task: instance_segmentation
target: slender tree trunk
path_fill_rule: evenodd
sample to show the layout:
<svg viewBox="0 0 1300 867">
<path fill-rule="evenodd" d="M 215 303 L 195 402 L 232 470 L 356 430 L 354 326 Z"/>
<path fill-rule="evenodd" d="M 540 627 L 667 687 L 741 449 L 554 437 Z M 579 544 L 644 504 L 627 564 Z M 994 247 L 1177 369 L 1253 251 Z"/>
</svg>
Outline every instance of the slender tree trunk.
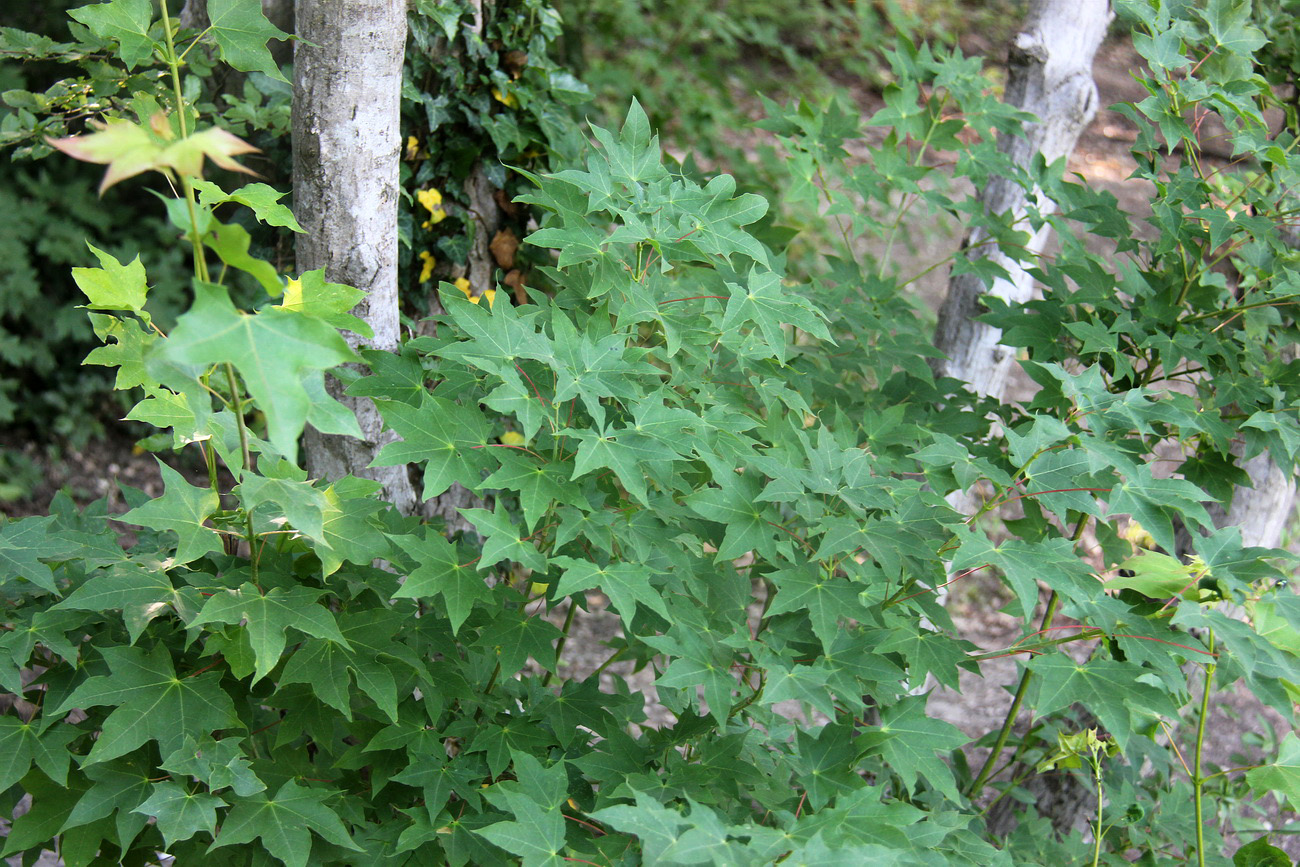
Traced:
<svg viewBox="0 0 1300 867">
<path fill-rule="evenodd" d="M 297 264 L 300 272 L 325 267 L 327 279 L 364 289 L 368 294 L 353 312 L 374 329 L 370 348 L 395 351 L 400 343 L 397 284 L 398 241 L 397 228 L 400 134 L 400 100 L 406 31 L 406 0 L 298 0 L 296 11 L 297 34 L 293 114 L 293 174 L 296 217 L 306 232 L 297 241 Z M 366 440 L 321 434 L 309 428 L 304 442 L 309 472 L 315 477 L 334 479 L 350 474 L 376 479 L 384 484 L 384 496 L 404 513 L 413 513 L 419 505 L 408 467 L 366 468 L 382 443 L 382 420 L 370 400 L 345 397 L 331 380 L 331 392 L 356 413 Z M 363 345 L 358 335 L 347 335 L 354 346 Z"/>
<path fill-rule="evenodd" d="M 1112 17 L 1109 0 L 1033 0 L 1023 29 L 1015 38 L 1008 57 L 1007 102 L 1035 115 L 1039 121 L 1026 125 L 1024 136 L 1002 136 L 1000 149 L 1026 168 L 1039 154 L 1049 163 L 1070 155 L 1081 132 L 1095 115 L 1098 99 L 1091 71 L 1094 57 Z M 1013 351 L 999 344 L 1000 330 L 974 320 L 984 310 L 979 299 L 986 292 L 1017 304 L 1030 300 L 1034 280 L 1023 268 L 996 249 L 983 246 L 988 234 L 976 227 L 963 243 L 969 255 L 993 260 L 1005 268 L 1011 279 L 997 279 L 987 288 L 978 276 L 969 273 L 954 276 L 940 313 L 934 343 L 947 357 L 935 363 L 936 374 L 963 379 L 979 394 L 1001 396 L 1014 359 Z M 1012 223 L 1023 223 L 1032 195 L 1040 212 L 1054 207 L 1037 191 L 1031 193 L 1009 178 L 992 178 L 979 195 L 986 214 L 1007 214 Z M 1032 238 L 1026 251 L 1031 258 L 1043 250 L 1051 228 L 1044 225 Z"/>
<path fill-rule="evenodd" d="M 1093 60 L 1113 16 L 1108 0 L 1032 0 L 1024 26 L 1009 50 L 1006 102 L 1035 115 L 1037 122 L 1026 125 L 1023 136 L 1002 136 L 999 148 L 1021 166 L 1028 167 L 1040 154 L 1049 164 L 1068 156 L 1097 109 L 1098 97 L 1092 75 Z M 974 320 L 984 310 L 979 298 L 987 292 L 1013 303 L 1026 303 L 1032 296 L 1033 280 L 1026 270 L 994 247 L 986 246 L 987 232 L 974 227 L 963 242 L 968 256 L 993 259 L 1007 271 L 1009 279 L 996 279 L 990 287 L 971 273 L 953 276 L 939 318 L 934 342 L 946 357 L 934 363 L 935 374 L 964 380 L 978 394 L 1001 398 L 1015 360 L 1013 350 L 1000 344 L 1001 330 Z M 1057 832 L 1064 832 L 1086 815 L 1091 791 L 1071 776 L 1030 775 L 1023 785 L 1033 795 L 1038 813 L 1050 818 Z M 1011 178 L 992 178 L 979 195 L 986 214 L 1005 214 L 1013 224 L 1025 224 L 1031 203 L 1043 214 L 1054 206 L 1039 190 L 1027 191 Z M 998 802 L 985 819 L 990 835 L 1003 836 L 1014 827 L 1017 802 L 1008 797 Z M 1051 228 L 1045 225 L 1032 235 L 1026 251 L 1030 260 L 1045 248 Z M 973 513 L 978 503 L 970 492 L 957 491 L 948 500 L 962 512 Z M 1084 711 L 1084 725 L 1095 724 Z M 1013 775 L 1027 770 L 1016 765 Z"/>
</svg>

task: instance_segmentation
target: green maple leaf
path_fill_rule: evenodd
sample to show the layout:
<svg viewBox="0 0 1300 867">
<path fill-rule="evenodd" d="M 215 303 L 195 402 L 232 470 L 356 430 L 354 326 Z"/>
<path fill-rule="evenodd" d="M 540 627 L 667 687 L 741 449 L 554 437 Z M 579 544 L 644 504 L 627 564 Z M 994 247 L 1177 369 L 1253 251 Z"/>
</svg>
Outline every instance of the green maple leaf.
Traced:
<svg viewBox="0 0 1300 867">
<path fill-rule="evenodd" d="M 90 302 L 85 306 L 91 309 L 141 311 L 145 303 L 148 289 L 144 267 L 138 255 L 131 263 L 124 265 L 111 255 L 87 243 L 100 262 L 101 268 L 72 268 L 73 279 Z"/>
<path fill-rule="evenodd" d="M 1203 564 L 1184 562 L 1168 555 L 1153 551 L 1143 550 L 1124 561 L 1117 567 L 1120 572 L 1129 571 L 1131 575 L 1121 575 L 1105 582 L 1105 587 L 1112 590 L 1133 589 L 1150 598 L 1163 599 L 1181 594 L 1184 598 L 1197 599 L 1196 576 L 1204 571 Z"/>
<path fill-rule="evenodd" d="M 354 614 L 340 614 L 341 630 L 350 647 L 329 640 L 309 639 L 292 656 L 279 679 L 280 683 L 308 683 L 314 685 L 317 697 L 338 710 L 348 719 L 352 720 L 353 677 L 359 691 L 370 697 L 384 714 L 394 723 L 398 721 L 397 686 L 393 671 L 381 657 L 399 656 L 410 669 L 419 672 L 426 671 L 416 655 L 406 645 L 391 640 L 405 621 L 389 609 L 372 609 Z"/>
<path fill-rule="evenodd" d="M 542 311 L 538 308 L 522 310 L 512 304 L 492 305 L 487 309 L 478 304 L 470 303 L 460 291 L 445 283 L 440 286 L 444 306 L 452 315 L 457 325 L 471 339 L 442 348 L 442 357 L 463 361 L 490 372 L 513 368 L 518 360 L 527 359 L 549 362 L 553 358 L 551 344 L 536 322 Z"/>
<path fill-rule="evenodd" d="M 1201 501 L 1206 497 L 1197 486 L 1183 479 L 1167 478 L 1153 478 L 1150 466 L 1138 465 L 1127 471 L 1127 478 L 1113 488 L 1109 500 L 1109 514 L 1127 513 L 1133 516 L 1153 537 L 1158 545 L 1166 551 L 1175 551 L 1174 536 L 1171 514 L 1176 512 L 1195 526 L 1214 526 Z"/>
<path fill-rule="evenodd" d="M 358 359 L 337 331 L 320 320 L 295 311 L 272 307 L 251 315 L 237 312 L 224 287 L 195 281 L 196 300 L 190 311 L 181 316 L 171 338 L 163 344 L 162 355 L 172 363 L 204 365 L 231 363 L 238 370 L 254 400 L 266 416 L 270 441 L 280 453 L 296 463 L 298 437 L 305 426 L 312 401 L 302 382 L 304 375 Z"/>
<path fill-rule="evenodd" d="M 1131 663 L 1102 659 L 1079 663 L 1063 653 L 1047 653 L 1030 660 L 1027 665 L 1035 674 L 1036 695 L 1033 704 L 1036 713 L 1044 715 L 1077 702 L 1084 704 L 1106 727 L 1122 750 L 1126 749 L 1128 739 L 1134 733 L 1134 716 L 1176 716 L 1178 711 L 1165 687 L 1152 685 L 1142 678 L 1155 678 L 1151 670 Z"/>
<path fill-rule="evenodd" d="M 1039 602 L 1039 580 L 1068 598 L 1081 600 L 1100 595 L 1101 587 L 1090 568 L 1075 555 L 1073 543 L 1069 539 L 1057 538 L 1031 542 L 1011 538 L 994 546 L 981 531 L 961 526 L 954 532 L 962 543 L 952 562 L 952 571 L 978 569 L 987 563 L 1000 570 L 1016 594 L 1020 617 L 1030 620 Z"/>
<path fill-rule="evenodd" d="M 557 865 L 565 863 L 559 854 L 565 846 L 564 819 L 560 809 L 567 797 L 568 779 L 564 762 L 558 762 L 547 769 L 528 752 L 512 750 L 509 757 L 517 780 L 500 782 L 485 791 L 493 804 L 506 806 L 515 816 L 515 821 L 501 822 L 479 829 L 476 833 L 505 850 L 522 857 L 525 865 Z"/>
<path fill-rule="evenodd" d="M 502 560 L 511 560 L 537 572 L 544 572 L 547 567 L 547 560 L 531 540 L 521 538 L 519 529 L 515 526 L 502 503 L 498 500 L 492 512 L 482 509 L 459 509 L 460 513 L 473 524 L 478 533 L 484 537 L 483 553 L 477 567 L 480 571 L 490 568 Z"/>
<path fill-rule="evenodd" d="M 42 559 L 56 560 L 74 553 L 77 547 L 71 542 L 51 533 L 51 527 L 57 521 L 53 515 L 13 520 L 0 524 L 0 587 L 17 578 L 22 578 L 48 591 L 57 593 L 52 569 Z"/>
<path fill-rule="evenodd" d="M 970 739 L 953 725 L 925 715 L 926 696 L 908 696 L 882 711 L 880 726 L 862 734 L 861 739 L 879 751 L 894 772 L 898 774 L 909 789 L 921 776 L 933 787 L 955 802 L 961 800 L 951 770 L 935 753 L 939 751 L 950 751 L 967 743 Z"/>
<path fill-rule="evenodd" d="M 491 590 L 467 558 L 462 558 L 456 547 L 437 532 L 426 530 L 424 537 L 404 536 L 388 537 L 419 564 L 408 576 L 394 596 L 398 598 L 425 598 L 439 595 L 443 597 L 454 634 L 456 634 L 477 601 L 487 601 L 491 596 Z"/>
<path fill-rule="evenodd" d="M 350 647 L 339 629 L 333 613 L 316 601 L 324 591 L 299 586 L 291 589 L 275 588 L 263 594 L 256 586 L 247 583 L 236 590 L 222 590 L 210 597 L 197 617 L 188 624 L 192 628 L 209 623 L 244 624 L 256 661 L 253 683 L 260 680 L 278 664 L 287 642 L 285 631 L 291 628 L 308 635 L 337 642 L 345 648 Z"/>
<path fill-rule="evenodd" d="M 152 786 L 150 779 L 154 771 L 153 765 L 138 754 L 128 758 L 88 766 L 85 770 L 86 775 L 93 783 L 77 802 L 62 826 L 61 831 L 86 825 L 116 814 L 115 823 L 121 845 L 125 847 L 148 824 L 148 817 L 130 812 L 147 798 Z"/>
<path fill-rule="evenodd" d="M 922 682 L 931 673 L 940 683 L 953 689 L 959 688 L 959 667 L 978 673 L 978 665 L 967 655 L 967 651 L 977 649 L 972 643 L 953 638 L 940 632 L 924 631 L 909 627 L 882 630 L 868 630 L 867 634 L 882 637 L 881 643 L 873 649 L 878 653 L 897 653 L 906 662 L 909 678 L 914 682 Z"/>
<path fill-rule="evenodd" d="M 514 821 L 501 822 L 479 829 L 476 833 L 495 845 L 513 854 L 521 856 L 524 867 L 561 867 L 568 862 L 559 853 L 564 850 L 565 839 L 563 815 L 558 808 L 546 809 L 526 799 L 517 805 Z"/>
<path fill-rule="evenodd" d="M 725 535 L 716 555 L 717 561 L 732 560 L 751 550 L 756 550 L 767 556 L 775 556 L 774 529 L 768 518 L 770 507 L 758 501 L 761 484 L 753 473 L 740 476 L 730 472 L 715 474 L 715 479 L 721 487 L 701 489 L 685 498 L 686 504 L 695 512 L 709 521 L 726 525 Z"/>
<path fill-rule="evenodd" d="M 225 192 L 214 183 L 198 180 L 191 183 L 198 195 L 200 205 L 209 208 L 229 202 L 245 205 L 253 211 L 259 222 L 290 229 L 295 232 L 303 232 L 290 208 L 278 202 L 285 194 L 264 183 L 248 184 L 232 192 Z M 323 273 L 323 269 L 319 269 L 316 273 Z"/>
<path fill-rule="evenodd" d="M 491 626 L 481 632 L 476 646 L 489 648 L 498 657 L 503 675 L 511 675 L 523 668 L 530 656 L 548 670 L 554 670 L 556 654 L 553 642 L 562 635 L 559 629 L 542 617 L 531 617 L 521 611 L 509 610 L 502 612 L 493 622 Z"/>
<path fill-rule="evenodd" d="M 118 367 L 114 388 L 123 390 L 139 386 L 149 387 L 155 380 L 145 369 L 147 352 L 157 340 L 156 335 L 143 329 L 138 321 L 91 313 L 89 317 L 97 337 L 106 344 L 92 350 L 84 360 L 84 364 Z"/>
<path fill-rule="evenodd" d="M 372 498 L 379 489 L 379 484 L 370 480 L 345 477 L 322 492 L 326 505 L 322 511 L 322 530 L 324 542 L 315 544 L 314 549 L 321 562 L 324 575 L 332 575 L 344 561 L 360 564 L 369 564 L 377 557 L 384 557 L 388 550 L 386 537 L 372 520 L 373 516 L 384 509 L 385 504 Z"/>
<path fill-rule="evenodd" d="M 370 368 L 371 374 L 357 379 L 347 386 L 346 393 L 351 396 L 363 396 L 399 402 L 418 407 L 427 391 L 425 387 L 426 374 L 417 354 L 407 351 L 400 355 L 380 350 L 362 350 L 361 354 Z"/>
<path fill-rule="evenodd" d="M 218 494 L 211 489 L 192 486 L 177 472 L 159 460 L 157 462 L 165 484 L 164 495 L 124 514 L 116 519 L 122 522 L 147 527 L 154 530 L 175 532 L 179 539 L 173 562 L 177 565 L 188 563 L 210 553 L 222 551 L 220 535 L 214 529 L 204 526 L 204 522 L 220 508 Z"/>
<path fill-rule="evenodd" d="M 303 478 L 298 478 L 286 462 L 283 473 L 277 468 L 274 475 L 261 475 L 246 473 L 242 476 L 239 493 L 242 504 L 249 512 L 268 503 L 277 507 L 291 526 L 309 538 L 321 544 L 326 544 L 324 532 L 324 517 L 326 512 L 331 510 L 331 504 L 325 493 Z M 266 470 L 266 462 L 263 458 L 262 469 Z"/>
<path fill-rule="evenodd" d="M 824 649 L 828 650 L 835 641 L 839 632 L 839 620 L 861 614 L 863 610 L 859 597 L 860 590 L 843 578 L 827 574 L 814 564 L 802 568 L 779 570 L 769 576 L 777 588 L 776 596 L 768 610 L 769 615 L 807 610 L 814 632 L 821 641 Z"/>
<path fill-rule="evenodd" d="M 592 811 L 591 817 L 620 831 L 638 836 L 647 864 L 660 864 L 663 853 L 679 839 L 687 822 L 680 813 L 660 803 L 653 795 L 628 787 L 628 791 L 635 799 L 635 805 L 615 805 Z"/>
<path fill-rule="evenodd" d="M 290 779 L 277 792 L 274 797 L 255 796 L 238 801 L 224 819 L 220 832 L 208 852 L 224 846 L 244 844 L 259 838 L 269 853 L 290 867 L 306 867 L 311 850 L 311 831 L 334 845 L 353 851 L 363 851 L 352 839 L 336 812 L 323 804 L 334 792 L 300 786 Z"/>
<path fill-rule="evenodd" d="M 197 609 L 198 592 L 190 587 L 175 588 L 165 569 L 151 569 L 137 561 L 129 561 L 95 574 L 53 608 L 91 611 L 122 610 L 132 645 L 136 642 L 149 622 L 170 610 L 186 613 Z"/>
<path fill-rule="evenodd" d="M 671 618 L 661 590 L 650 583 L 654 572 L 643 564 L 631 563 L 612 563 L 602 567 L 590 561 L 561 556 L 552 558 L 551 563 L 563 567 L 564 571 L 553 591 L 554 598 L 559 598 L 598 587 L 608 596 L 629 629 L 636 611 L 636 604 L 640 602 L 667 619 Z"/>
<path fill-rule="evenodd" d="M 81 733 L 69 726 L 55 726 L 48 729 L 42 734 L 39 730 L 39 724 L 25 723 L 16 716 L 0 716 L 0 787 L 7 789 L 24 777 L 33 763 L 52 780 L 61 785 L 66 785 L 69 764 L 71 756 L 66 745 Z"/>
<path fill-rule="evenodd" d="M 603 431 L 580 429 L 565 429 L 560 433 L 580 440 L 574 465 L 573 479 L 603 467 L 611 468 L 630 495 L 643 504 L 648 504 L 647 476 L 659 469 L 666 468 L 671 461 L 679 457 L 677 452 L 655 439 L 632 429 L 607 429 Z"/>
<path fill-rule="evenodd" d="M 481 470 L 488 467 L 493 458 L 486 447 L 490 431 L 487 421 L 477 408 L 460 405 L 445 399 L 426 394 L 418 407 L 391 401 L 376 402 L 385 421 L 403 440 L 384 445 L 370 466 L 394 466 L 425 460 L 423 499 L 439 496 L 455 481 L 471 489 L 478 488 Z"/>
<path fill-rule="evenodd" d="M 115 707 L 103 724 L 101 732 L 82 766 L 107 761 L 130 752 L 150 740 L 157 740 L 161 754 L 167 755 L 180 747 L 187 734 L 197 738 L 216 730 L 234 727 L 240 724 L 230 697 L 220 688 L 221 673 L 213 671 L 181 679 L 177 677 L 168 648 L 160 645 L 148 652 L 136 647 L 104 647 L 100 652 L 109 664 L 111 674 L 92 677 L 75 689 L 54 712 L 57 717 L 72 709 L 111 705 Z"/>
<path fill-rule="evenodd" d="M 781 276 L 774 272 L 755 269 L 750 272 L 746 287 L 728 283 L 731 293 L 721 325 L 724 345 L 740 347 L 740 326 L 744 323 L 752 323 L 758 327 L 768 345 L 767 353 L 782 361 L 788 356 L 787 337 L 781 326 L 790 324 L 829 342 L 833 342 L 820 313 L 805 297 L 783 286 Z"/>
<path fill-rule="evenodd" d="M 224 224 L 215 222 L 204 236 L 204 243 L 216 253 L 223 263 L 253 276 L 271 296 L 279 295 L 284 288 L 283 283 L 275 267 L 268 262 L 250 255 L 249 251 L 252 241 L 248 230 L 238 224 Z"/>
<path fill-rule="evenodd" d="M 500 449 L 497 454 L 502 466 L 480 484 L 479 490 L 510 489 L 518 492 L 526 527 L 533 528 L 552 504 L 561 502 L 584 508 L 589 506 L 578 485 L 570 480 L 570 467 L 567 463 L 541 462 L 515 449 Z"/>
<path fill-rule="evenodd" d="M 267 42 L 272 39 L 283 40 L 291 37 L 271 24 L 263 13 L 260 0 L 208 0 L 207 7 L 211 33 L 221 52 L 223 60 L 235 68 L 245 72 L 260 72 L 280 81 L 288 81 L 280 71 L 267 47 Z"/>
<path fill-rule="evenodd" d="M 1300 810 L 1300 740 L 1294 732 L 1288 732 L 1280 744 L 1277 758 L 1272 762 L 1248 771 L 1245 776 L 1252 789 L 1261 795 L 1271 792 L 1288 801 L 1292 810 Z"/>
<path fill-rule="evenodd" d="M 807 794 L 812 808 L 818 810 L 835 797 L 851 792 L 859 787 L 862 781 L 855 768 L 864 746 L 857 741 L 850 726 L 834 723 L 825 726 L 814 735 L 804 730 L 796 731 L 798 751 L 794 764 L 799 780 Z"/>
<path fill-rule="evenodd" d="M 768 212 L 768 201 L 761 196 L 749 192 L 734 198 L 736 183 L 732 176 L 724 174 L 714 177 L 704 188 L 702 193 L 710 199 L 703 208 L 682 218 L 679 227 L 690 243 L 704 253 L 721 256 L 729 261 L 733 253 L 740 252 L 756 262 L 766 266 L 769 262 L 767 251 L 752 235 L 739 227 L 757 222 Z"/>
<path fill-rule="evenodd" d="M 613 333 L 597 340 L 578 332 L 566 315 L 553 317 L 552 327 L 555 333 L 554 361 L 551 366 L 557 375 L 554 402 L 558 404 L 578 396 L 596 421 L 596 427 L 605 427 L 605 409 L 600 400 L 607 397 L 636 398 L 641 394 L 632 376 L 636 374 L 657 375 L 661 371 L 648 364 L 625 360 L 626 336 Z"/>
<path fill-rule="evenodd" d="M 146 386 L 147 396 L 133 407 L 123 419 L 150 424 L 162 430 L 173 429 L 173 442 L 176 449 L 195 440 L 199 434 L 199 423 L 186 395 L 163 388 L 150 388 Z M 101 352 L 102 348 L 94 351 L 91 355 Z M 85 363 L 95 363 L 88 357 Z M 123 374 L 120 370 L 118 377 L 120 382 Z"/>
<path fill-rule="evenodd" d="M 155 42 L 147 35 L 153 19 L 153 5 L 151 0 L 110 0 L 110 2 L 74 9 L 68 13 L 71 17 L 85 25 L 98 37 L 116 39 L 120 45 L 120 55 L 128 70 L 149 60 L 155 48 Z"/>
<path fill-rule="evenodd" d="M 696 687 L 702 687 L 704 698 L 708 705 L 709 713 L 720 726 L 726 726 L 730 710 L 735 700 L 733 693 L 737 688 L 737 682 L 731 672 L 730 661 L 727 651 L 696 646 L 689 649 L 697 655 L 691 656 L 681 656 L 671 661 L 665 671 L 655 680 L 658 686 L 684 689 L 693 700 Z"/>
<path fill-rule="evenodd" d="M 297 279 L 290 279 L 284 289 L 280 307 L 304 313 L 319 319 L 338 329 L 345 329 L 367 338 L 373 337 L 373 331 L 368 324 L 350 313 L 365 296 L 365 292 L 350 286 L 326 281 L 323 268 L 302 273 Z M 385 351 L 370 351 L 370 355 L 396 358 L 392 354 Z"/>
<path fill-rule="evenodd" d="M 178 783 L 166 781 L 154 784 L 151 796 L 143 803 L 135 807 L 132 812 L 154 817 L 167 845 L 186 840 L 201 832 L 210 834 L 215 832 L 217 819 L 216 808 L 226 806 L 225 801 L 219 797 L 200 791 L 192 793 Z"/>
<path fill-rule="evenodd" d="M 243 739 L 232 737 L 215 740 L 210 737 L 194 738 L 187 735 L 182 746 L 163 760 L 161 767 L 169 772 L 186 777 L 196 777 L 214 792 L 230 786 L 236 795 L 243 797 L 250 796 L 264 790 L 266 786 L 252 771 L 249 760 L 241 747 Z"/>
</svg>

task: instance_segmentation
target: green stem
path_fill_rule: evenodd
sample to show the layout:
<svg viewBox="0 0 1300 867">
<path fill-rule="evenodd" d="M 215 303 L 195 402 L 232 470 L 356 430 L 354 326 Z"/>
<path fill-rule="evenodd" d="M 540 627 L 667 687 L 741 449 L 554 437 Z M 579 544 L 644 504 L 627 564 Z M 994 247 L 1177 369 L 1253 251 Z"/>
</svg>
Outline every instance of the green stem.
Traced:
<svg viewBox="0 0 1300 867">
<path fill-rule="evenodd" d="M 997 760 L 1005 746 L 1025 696 L 1033 673 L 1026 667 L 1023 671 L 1013 700 L 994 745 L 984 763 L 979 774 L 968 791 L 968 796 L 973 798 L 978 796 L 992 775 Z M 1041 633 L 1052 625 L 1059 606 L 1059 596 L 1054 589 L 1050 596 L 1038 631 Z M 1085 514 L 1078 521 L 1071 537 L 1072 542 L 1077 543 L 1082 536 L 1089 517 Z"/>
<path fill-rule="evenodd" d="M 244 416 L 243 403 L 241 398 L 233 365 L 227 361 L 225 368 L 233 405 L 232 409 L 236 418 L 241 450 L 241 470 L 251 470 L 251 455 Z"/>
<path fill-rule="evenodd" d="M 225 368 L 240 440 L 241 454 L 241 471 L 238 475 L 242 478 L 242 471 L 252 471 L 251 455 L 243 409 L 243 403 L 233 365 L 227 361 Z M 252 579 L 254 584 L 260 587 L 258 553 L 256 547 L 257 535 L 253 526 L 252 510 L 248 509 L 245 514 L 246 539 L 249 547 L 249 556 Z"/>
<path fill-rule="evenodd" d="M 1092 867 L 1098 867 L 1100 856 L 1103 833 L 1103 793 L 1100 761 L 1094 757 L 1093 766 L 1097 792 L 1097 814 L 1096 827 L 1094 833 L 1095 843 Z"/>
<path fill-rule="evenodd" d="M 160 3 L 162 13 L 167 49 L 167 61 L 171 76 L 180 136 L 183 140 L 189 136 L 185 104 L 179 71 L 181 62 L 176 53 L 172 23 L 165 2 Z M 190 223 L 190 231 L 189 235 L 193 250 L 195 277 L 205 282 L 210 280 L 197 223 L 197 209 L 194 191 L 189 178 L 181 176 L 181 182 Z"/>
<path fill-rule="evenodd" d="M 1203 799 L 1203 786 L 1207 779 L 1202 773 L 1203 747 L 1209 707 L 1209 698 L 1212 688 L 1212 679 L 1216 666 L 1212 663 L 1205 665 L 1205 675 L 1195 745 L 1193 775 L 1197 857 L 1197 867 L 1205 867 L 1205 853 Z M 1208 650 L 1213 654 L 1215 646 L 1214 632 L 1210 630 L 1208 636 Z"/>
<path fill-rule="evenodd" d="M 1012 703 L 1005 717 L 997 738 L 978 775 L 967 792 L 969 797 L 977 797 L 991 776 L 996 763 L 1006 744 L 1027 692 L 1033 673 L 1026 667 L 1023 671 Z M 1052 625 L 1059 603 L 1059 596 L 1054 590 L 1049 599 L 1039 630 L 1044 630 Z"/>
<path fill-rule="evenodd" d="M 570 605 L 562 629 L 562 635 L 557 643 L 556 652 L 556 668 L 558 669 L 562 655 L 568 640 L 571 627 L 578 607 L 574 601 L 570 599 Z M 542 682 L 543 687 L 548 686 L 556 672 L 552 670 L 548 670 L 544 676 Z"/>
</svg>

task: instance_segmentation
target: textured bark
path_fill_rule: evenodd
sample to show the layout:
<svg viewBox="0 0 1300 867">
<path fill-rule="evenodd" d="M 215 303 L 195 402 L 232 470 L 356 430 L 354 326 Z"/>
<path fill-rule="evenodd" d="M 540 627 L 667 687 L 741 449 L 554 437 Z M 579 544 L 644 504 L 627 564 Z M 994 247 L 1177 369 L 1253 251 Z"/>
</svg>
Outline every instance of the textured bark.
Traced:
<svg viewBox="0 0 1300 867">
<path fill-rule="evenodd" d="M 207 0 L 186 0 L 178 16 L 178 24 L 181 29 L 192 29 L 200 31 L 207 28 L 210 22 L 207 12 Z"/>
<path fill-rule="evenodd" d="M 327 280 L 352 285 L 369 293 L 353 312 L 375 331 L 369 347 L 393 352 L 400 344 L 397 285 L 398 238 L 397 231 L 402 66 L 406 34 L 405 0 L 299 0 L 296 10 L 297 33 L 293 114 L 293 168 L 296 217 L 306 232 L 297 239 L 297 265 L 300 272 L 325 267 Z M 408 466 L 366 469 L 382 441 L 382 420 L 370 400 L 343 396 L 333 379 L 330 391 L 357 414 L 365 440 L 321 434 L 309 428 L 304 439 L 308 468 L 313 477 L 335 479 L 350 474 L 379 480 L 384 486 L 384 496 L 404 513 L 414 513 L 418 502 Z M 348 335 L 353 346 L 366 345 L 356 334 Z"/>
<path fill-rule="evenodd" d="M 1033 0 L 1023 30 L 1017 35 L 1009 52 L 1006 102 L 1035 115 L 1039 121 L 1025 126 L 1025 136 L 1002 136 L 999 147 L 1020 165 L 1028 167 L 1039 153 L 1049 164 L 1070 154 L 1079 135 L 1095 114 L 1098 99 L 1090 68 L 1112 15 L 1108 0 Z M 947 357 L 934 363 L 936 374 L 965 380 L 978 394 L 1001 396 L 1014 359 L 1013 351 L 999 344 L 1000 330 L 974 320 L 983 310 L 979 297 L 987 292 L 1017 304 L 1030 299 L 1034 281 L 1024 269 L 995 249 L 983 246 L 988 234 L 978 228 L 971 231 L 964 244 L 970 255 L 994 260 L 1006 269 L 1011 279 L 999 279 L 987 288 L 975 274 L 954 275 L 939 316 L 934 343 Z M 1008 214 L 1013 223 L 1024 222 L 1031 194 L 1010 178 L 992 178 L 979 195 L 986 214 Z M 1032 236 L 1027 252 L 1031 258 L 1043 250 L 1051 228 L 1044 226 Z M 1053 206 L 1037 190 L 1033 193 L 1039 210 L 1047 213 Z"/>
</svg>

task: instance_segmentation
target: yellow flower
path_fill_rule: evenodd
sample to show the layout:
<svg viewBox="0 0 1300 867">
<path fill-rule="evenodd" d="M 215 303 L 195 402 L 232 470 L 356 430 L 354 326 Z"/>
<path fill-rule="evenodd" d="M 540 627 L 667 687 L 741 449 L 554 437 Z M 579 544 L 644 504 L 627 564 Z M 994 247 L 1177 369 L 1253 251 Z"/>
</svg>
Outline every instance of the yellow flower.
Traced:
<svg viewBox="0 0 1300 867">
<path fill-rule="evenodd" d="M 514 431 L 506 431 L 498 440 L 503 444 L 513 446 L 521 446 L 525 444 L 526 440 L 524 436 L 518 432 Z"/>
<path fill-rule="evenodd" d="M 407 160 L 413 160 L 417 159 L 419 152 L 419 140 L 414 136 L 409 136 L 406 143 L 405 156 Z"/>
<path fill-rule="evenodd" d="M 492 96 L 499 102 L 512 109 L 518 109 L 520 104 L 518 99 L 513 93 L 509 94 L 503 94 L 498 88 L 492 88 Z"/>
<path fill-rule="evenodd" d="M 432 213 L 442 203 L 443 199 L 441 192 L 435 188 L 428 188 L 417 191 L 416 197 L 420 204 Z"/>
<path fill-rule="evenodd" d="M 496 294 L 496 289 L 488 289 L 480 296 L 473 296 L 470 282 L 464 277 L 455 279 L 454 284 L 466 297 L 472 303 L 479 304 L 481 299 L 486 298 L 489 308 L 493 307 Z"/>
<path fill-rule="evenodd" d="M 436 263 L 435 257 L 429 251 L 421 251 L 418 256 L 423 262 L 419 278 L 419 283 L 425 283 L 430 280 Z"/>
</svg>

